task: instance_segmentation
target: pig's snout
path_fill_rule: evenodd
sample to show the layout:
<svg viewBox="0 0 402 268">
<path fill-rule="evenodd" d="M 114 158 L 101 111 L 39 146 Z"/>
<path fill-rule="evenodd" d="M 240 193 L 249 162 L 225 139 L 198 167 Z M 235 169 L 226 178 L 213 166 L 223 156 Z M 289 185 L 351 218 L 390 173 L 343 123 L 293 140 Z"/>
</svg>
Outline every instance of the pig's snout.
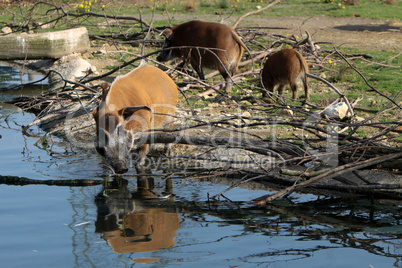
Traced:
<svg viewBox="0 0 402 268">
<path fill-rule="evenodd" d="M 157 61 L 160 62 L 165 62 L 171 60 L 173 58 L 172 54 L 172 50 L 165 50 L 161 52 L 160 53 L 157 57 Z"/>
<path fill-rule="evenodd" d="M 114 167 L 115 173 L 119 174 L 123 174 L 127 172 L 128 170 L 128 169 L 125 165 L 121 164 L 117 164 L 115 168 Z"/>
</svg>

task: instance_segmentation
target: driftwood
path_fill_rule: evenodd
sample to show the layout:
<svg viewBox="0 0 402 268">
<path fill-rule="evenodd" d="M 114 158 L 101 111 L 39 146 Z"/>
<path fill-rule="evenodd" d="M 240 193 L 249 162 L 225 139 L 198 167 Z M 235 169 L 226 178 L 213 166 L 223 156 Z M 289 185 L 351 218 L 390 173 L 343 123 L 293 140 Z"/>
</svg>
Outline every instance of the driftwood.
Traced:
<svg viewBox="0 0 402 268">
<path fill-rule="evenodd" d="M 0 175 L 0 184 L 15 185 L 23 186 L 24 185 L 31 185 L 35 184 L 39 185 L 60 186 L 78 187 L 87 186 L 92 186 L 99 185 L 103 183 L 103 180 L 83 180 L 85 179 L 79 180 L 75 179 L 69 180 L 44 180 L 32 179 L 24 177 L 14 176 L 6 176 Z"/>
<path fill-rule="evenodd" d="M 402 157 L 402 152 L 391 154 L 386 156 L 382 156 L 369 159 L 364 161 L 346 164 L 335 168 L 315 177 L 303 182 L 294 185 L 267 197 L 261 197 L 254 200 L 257 205 L 265 205 L 265 204 L 283 196 L 292 192 L 298 189 L 306 187 L 312 184 L 316 183 L 324 178 L 330 178 L 341 175 L 343 173 L 351 171 L 373 165 L 381 163 L 385 161 L 394 159 Z M 401 189 L 401 185 L 400 185 L 395 188 Z"/>
</svg>

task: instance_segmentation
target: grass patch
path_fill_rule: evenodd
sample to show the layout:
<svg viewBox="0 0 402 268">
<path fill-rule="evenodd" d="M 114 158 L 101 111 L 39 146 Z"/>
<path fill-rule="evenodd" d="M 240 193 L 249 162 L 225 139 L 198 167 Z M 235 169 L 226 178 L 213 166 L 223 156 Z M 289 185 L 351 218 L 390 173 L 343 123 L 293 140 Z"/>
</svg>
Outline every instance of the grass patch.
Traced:
<svg viewBox="0 0 402 268">
<path fill-rule="evenodd" d="M 376 19 L 389 19 L 393 20 L 398 19 L 398 20 L 402 19 L 402 1 L 397 1 L 394 5 L 386 4 L 380 1 L 364 0 L 359 1 L 360 3 L 356 5 L 346 5 L 344 1 L 340 1 L 336 0 L 332 1 L 321 0 L 296 0 L 294 1 L 287 1 L 273 7 L 263 14 L 269 16 L 301 16 L 305 17 L 318 16 L 345 17 L 357 16 L 358 17 Z"/>
<path fill-rule="evenodd" d="M 355 49 L 348 49 L 348 53 L 358 53 L 356 52 L 367 54 L 373 56 L 373 59 L 367 60 L 360 59 L 353 61 L 355 68 L 361 72 L 367 80 L 369 84 L 382 93 L 387 96 L 390 97 L 396 96 L 400 90 L 400 86 L 402 82 L 402 77 L 400 74 L 400 66 L 402 66 L 402 56 L 397 56 L 398 52 L 388 51 L 358 51 Z M 370 87 L 365 82 L 362 77 L 348 66 L 345 76 L 344 81 L 350 83 L 351 87 L 348 91 L 348 97 L 357 98 L 359 95 L 364 97 L 363 103 L 374 108 L 378 108 L 384 104 L 390 102 L 385 98 L 380 96 L 376 93 L 372 91 Z"/>
<path fill-rule="evenodd" d="M 138 16 L 141 14 L 152 14 L 155 6 L 156 14 L 167 14 L 171 15 L 192 12 L 197 12 L 197 14 L 214 14 L 218 12 L 223 15 L 233 15 L 237 16 L 264 6 L 271 2 L 267 0 L 203 0 L 199 1 L 193 0 L 143 0 L 127 3 L 115 0 L 94 0 L 70 3 L 69 1 L 55 0 L 51 3 L 57 6 L 62 6 L 65 12 L 80 14 L 91 12 L 102 14 L 125 15 Z M 295 16 L 311 17 L 316 16 L 348 17 L 355 16 L 364 18 L 398 20 L 402 20 L 402 1 L 384 1 L 362 0 L 356 5 L 346 5 L 345 3 L 357 1 L 323 0 L 293 0 L 291 1 L 286 1 L 276 5 L 260 14 L 259 16 L 278 16 L 282 17 Z M 39 4 L 34 6 L 29 3 L 19 5 L 15 4 L 0 11 L 1 17 L 0 23 L 3 25 L 12 22 L 17 25 L 23 25 L 30 21 L 40 21 L 53 19 L 62 14 L 57 10 L 53 9 L 51 5 L 45 4 Z M 94 26 L 98 23 L 104 21 L 104 18 L 88 18 L 82 17 L 82 21 L 89 27 Z M 59 21 L 57 27 L 61 28 L 71 26 L 67 20 L 65 21 Z M 53 11 L 45 13 L 51 9 Z M 23 18 L 20 14 L 24 14 Z"/>
<path fill-rule="evenodd" d="M 359 137 L 363 138 L 367 138 L 368 136 L 368 135 L 365 130 L 361 129 L 357 129 L 356 131 L 356 135 Z"/>
</svg>

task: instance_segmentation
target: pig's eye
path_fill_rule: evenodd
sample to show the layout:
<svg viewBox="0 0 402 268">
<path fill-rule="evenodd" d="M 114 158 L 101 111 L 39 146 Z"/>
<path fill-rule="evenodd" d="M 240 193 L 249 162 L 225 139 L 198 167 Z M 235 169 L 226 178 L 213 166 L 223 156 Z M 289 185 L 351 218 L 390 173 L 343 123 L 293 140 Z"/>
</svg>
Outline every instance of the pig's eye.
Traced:
<svg viewBox="0 0 402 268">
<path fill-rule="evenodd" d="M 96 149 L 98 153 L 102 156 L 105 156 L 105 151 L 104 147 L 100 147 L 96 146 Z"/>
</svg>

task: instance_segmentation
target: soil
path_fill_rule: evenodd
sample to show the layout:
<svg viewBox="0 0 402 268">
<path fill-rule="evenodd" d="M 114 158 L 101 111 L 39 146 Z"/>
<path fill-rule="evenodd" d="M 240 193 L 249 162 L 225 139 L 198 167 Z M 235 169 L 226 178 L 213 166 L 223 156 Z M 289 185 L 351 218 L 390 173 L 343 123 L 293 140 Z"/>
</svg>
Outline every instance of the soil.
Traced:
<svg viewBox="0 0 402 268">
<path fill-rule="evenodd" d="M 329 42 L 336 46 L 341 46 L 357 48 L 364 50 L 384 50 L 400 52 L 402 48 L 402 21 L 375 20 L 356 17 L 346 17 L 342 18 L 326 17 L 319 17 L 303 18 L 299 17 L 281 18 L 260 18 L 246 17 L 239 26 L 255 26 L 278 27 L 287 28 L 279 30 L 275 29 L 269 31 L 273 33 L 278 33 L 283 35 L 290 34 L 305 36 L 305 32 L 308 31 L 312 37 L 313 41 L 318 42 Z"/>
</svg>

